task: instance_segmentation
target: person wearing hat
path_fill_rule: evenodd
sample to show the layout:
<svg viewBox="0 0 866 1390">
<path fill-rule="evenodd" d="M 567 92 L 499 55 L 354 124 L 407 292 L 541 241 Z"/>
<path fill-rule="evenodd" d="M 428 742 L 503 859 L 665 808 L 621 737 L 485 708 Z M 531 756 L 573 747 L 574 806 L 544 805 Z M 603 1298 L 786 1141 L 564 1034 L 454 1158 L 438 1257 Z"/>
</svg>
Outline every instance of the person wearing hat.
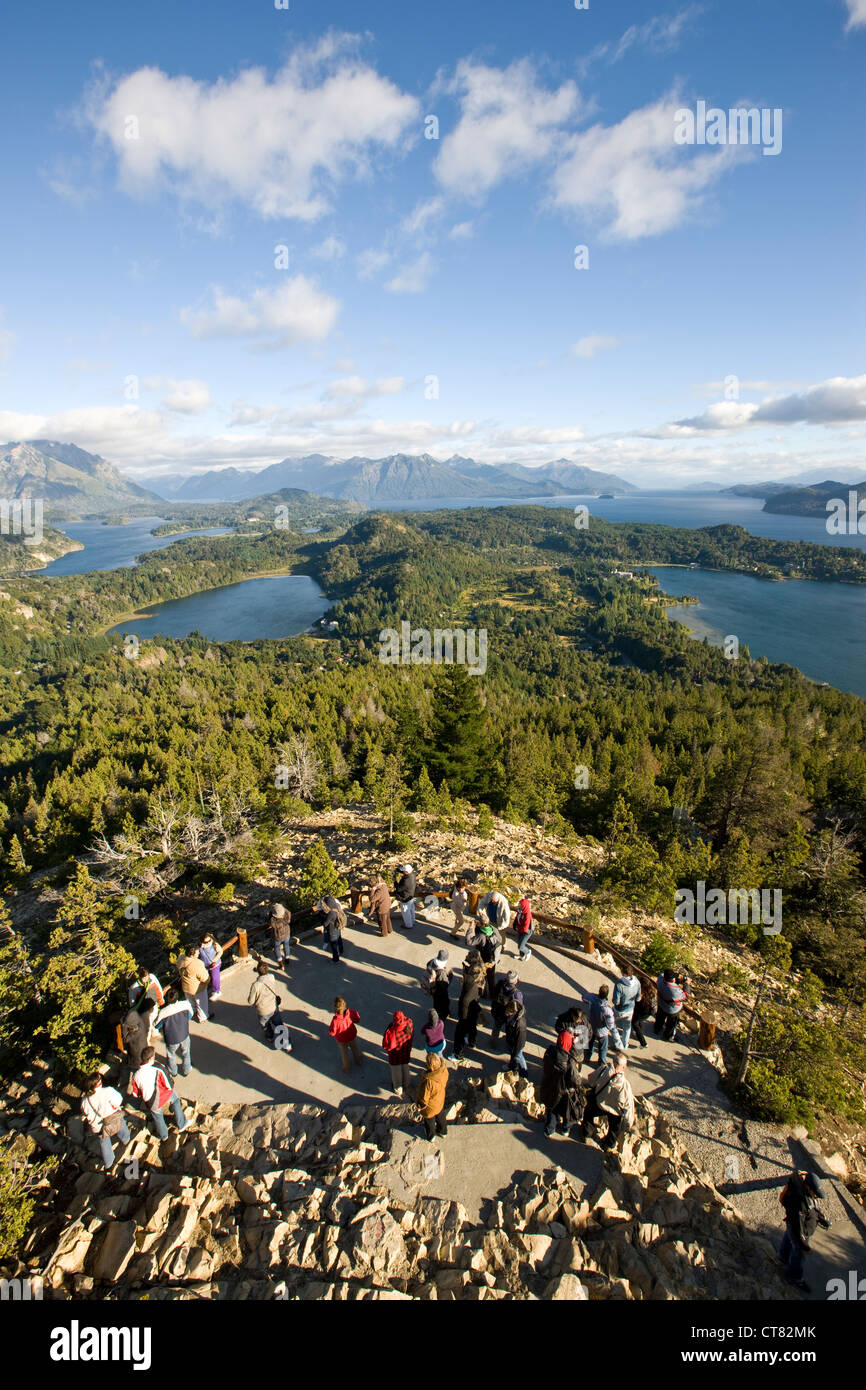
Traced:
<svg viewBox="0 0 866 1390">
<path fill-rule="evenodd" d="M 493 999 L 495 979 L 495 967 L 502 950 L 502 937 L 499 931 L 489 923 L 486 917 L 481 915 L 476 918 L 474 928 L 467 932 L 465 940 L 467 948 L 478 952 L 484 964 L 486 972 L 485 993 L 489 999 Z"/>
<path fill-rule="evenodd" d="M 485 985 L 486 975 L 485 967 L 478 952 L 471 949 L 464 960 L 462 989 L 458 1005 L 458 1013 L 453 1050 L 447 1061 L 459 1062 L 464 1045 L 467 1041 L 470 1047 L 475 1047 L 478 1023 L 481 1012 L 480 998 Z"/>
<path fill-rule="evenodd" d="M 419 1082 L 416 1094 L 416 1102 L 428 1141 L 433 1139 L 434 1133 L 444 1137 L 447 1133 L 447 1125 L 444 1114 L 445 1104 L 445 1096 L 448 1080 L 448 1069 L 444 1059 L 432 1052 L 426 1056 L 426 1068 Z"/>
<path fill-rule="evenodd" d="M 268 926 L 273 936 L 275 965 L 279 968 L 283 963 L 287 969 L 290 958 L 291 936 L 291 914 L 283 904 L 275 903 L 272 907 Z"/>
<path fill-rule="evenodd" d="M 527 1023 L 525 1007 L 522 1002 L 512 997 L 505 1006 L 505 1035 L 510 1057 L 508 1071 L 518 1072 L 521 1077 L 525 1077 L 529 1074 L 524 1054 L 527 1036 Z"/>
<path fill-rule="evenodd" d="M 779 1259 L 786 1267 L 786 1280 L 805 1292 L 811 1292 L 811 1287 L 804 1279 L 804 1254 L 811 1250 L 811 1239 L 818 1224 L 827 1230 L 831 1223 L 817 1206 L 817 1201 L 825 1198 L 826 1194 L 820 1179 L 812 1172 L 794 1169 L 780 1196 L 780 1203 L 784 1208 L 786 1229 L 779 1251 Z"/>
<path fill-rule="evenodd" d="M 431 1009 L 428 1014 L 427 1020 L 421 1029 L 426 1053 L 434 1053 L 440 1056 L 444 1054 L 446 1045 L 444 1023 L 435 1009 Z"/>
<path fill-rule="evenodd" d="M 524 1002 L 522 992 L 519 988 L 518 974 L 514 971 L 510 970 L 496 981 L 491 1010 L 493 1021 L 491 1035 L 491 1045 L 498 1043 L 500 1032 L 505 1028 L 507 1005 L 514 999 L 521 1007 Z"/>
<path fill-rule="evenodd" d="M 427 963 L 426 969 L 427 973 L 423 985 L 425 991 L 431 995 L 433 1006 L 440 1018 L 447 1019 L 450 1013 L 450 1003 L 449 990 L 453 972 L 449 967 L 449 952 L 441 948 L 436 957 Z"/>
<path fill-rule="evenodd" d="M 400 865 L 394 876 L 395 892 L 399 903 L 404 929 L 412 929 L 415 923 L 416 872 L 411 864 Z"/>
<path fill-rule="evenodd" d="M 580 1079 L 581 1054 L 576 1047 L 572 1030 L 567 1026 L 558 1031 L 556 1040 L 546 1049 L 542 1061 L 542 1079 L 538 1089 L 539 1100 L 545 1106 L 544 1129 L 546 1137 L 551 1138 L 556 1130 L 568 1136 L 571 1126 L 580 1122 L 583 1112 Z"/>
</svg>

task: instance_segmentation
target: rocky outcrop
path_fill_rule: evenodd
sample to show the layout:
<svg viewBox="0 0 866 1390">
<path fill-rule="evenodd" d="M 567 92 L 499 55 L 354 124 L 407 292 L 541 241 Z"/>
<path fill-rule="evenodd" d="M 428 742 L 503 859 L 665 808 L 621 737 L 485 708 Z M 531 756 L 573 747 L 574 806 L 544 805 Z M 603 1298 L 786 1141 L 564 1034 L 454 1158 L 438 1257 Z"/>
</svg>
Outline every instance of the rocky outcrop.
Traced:
<svg viewBox="0 0 866 1390">
<path fill-rule="evenodd" d="M 191 1129 L 162 1143 L 142 1128 L 134 1135 L 111 1178 L 99 1171 L 68 1098 L 42 1096 L 42 1116 L 33 1115 L 34 1090 L 4 1099 L 3 1127 L 38 1139 L 38 1125 L 57 1143 L 52 1125 L 66 1126 L 64 1176 L 71 1185 L 56 1216 L 32 1236 L 24 1255 L 31 1271 L 43 1274 L 47 1297 L 116 1299 L 201 1297 L 310 1300 L 629 1300 L 783 1298 L 791 1293 L 778 1277 L 773 1247 L 749 1231 L 736 1209 L 690 1159 L 677 1135 L 649 1101 L 639 1100 L 636 1127 L 617 1154 L 606 1154 L 594 1190 L 588 1191 L 562 1168 L 520 1171 L 472 1221 L 462 1203 L 426 1192 L 448 1164 L 448 1140 L 431 1144 L 405 1133 L 410 1107 L 395 1102 L 334 1112 L 321 1106 L 223 1105 L 195 1112 Z M 448 1116 L 455 1125 L 525 1125 L 540 1113 L 532 1085 L 510 1073 L 478 1079 L 455 1075 Z M 497 1137 L 492 1128 L 478 1136 L 479 1160 Z M 399 1197 L 386 1179 L 399 1166 Z M 563 1162 L 573 1141 L 562 1141 Z"/>
</svg>

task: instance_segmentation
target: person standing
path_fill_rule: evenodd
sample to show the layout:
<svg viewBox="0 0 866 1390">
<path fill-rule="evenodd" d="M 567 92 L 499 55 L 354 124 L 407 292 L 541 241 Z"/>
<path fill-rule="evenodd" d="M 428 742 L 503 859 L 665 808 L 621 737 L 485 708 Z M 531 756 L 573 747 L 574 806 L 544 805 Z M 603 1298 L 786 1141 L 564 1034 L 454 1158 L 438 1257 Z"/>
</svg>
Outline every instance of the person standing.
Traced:
<svg viewBox="0 0 866 1390">
<path fill-rule="evenodd" d="M 658 977 L 656 986 L 658 1001 L 658 1006 L 654 1023 L 654 1033 L 665 1041 L 676 1042 L 679 1022 L 684 1002 L 688 999 L 690 993 L 686 976 L 678 977 L 673 969 L 665 969 Z"/>
<path fill-rule="evenodd" d="M 804 1275 L 804 1254 L 811 1250 L 811 1239 L 818 1224 L 828 1230 L 830 1222 L 817 1206 L 817 1201 L 824 1199 L 826 1195 L 823 1185 L 817 1175 L 808 1171 L 795 1169 L 783 1189 L 779 1199 L 785 1213 L 785 1233 L 779 1251 L 780 1261 L 786 1265 L 786 1280 L 805 1292 L 811 1292 L 811 1287 L 806 1281 Z"/>
<path fill-rule="evenodd" d="M 379 873 L 369 891 L 371 911 L 378 923 L 380 935 L 384 937 L 392 933 L 391 910 L 391 898 L 389 890 L 384 877 Z"/>
<path fill-rule="evenodd" d="M 168 1076 L 172 1081 L 180 1069 L 181 1075 L 187 1076 L 191 1070 L 191 1049 L 189 1024 L 192 1018 L 192 1007 L 186 999 L 180 999 L 174 989 L 170 988 L 165 995 L 165 1007 L 161 1010 L 155 1029 L 161 1034 L 166 1050 Z"/>
<path fill-rule="evenodd" d="M 435 1009 L 431 1009 L 421 1031 L 424 1039 L 425 1051 L 429 1053 L 435 1053 L 441 1057 L 444 1053 L 446 1048 L 444 1023 Z"/>
<path fill-rule="evenodd" d="M 330 1024 L 329 1033 L 337 1042 L 339 1047 L 343 1071 L 348 1072 L 351 1066 L 350 1055 L 358 1066 L 362 1066 L 363 1058 L 358 1045 L 356 1025 L 360 1022 L 360 1014 L 355 1010 L 349 1008 L 346 1002 L 341 996 L 337 996 L 334 1001 L 335 1012 Z"/>
<path fill-rule="evenodd" d="M 510 1055 L 508 1070 L 518 1072 L 521 1077 L 528 1076 L 528 1070 L 524 1055 L 527 1033 L 526 1011 L 524 1005 L 516 999 L 512 999 L 505 1005 L 505 1035 Z"/>
<path fill-rule="evenodd" d="M 472 950 L 468 953 L 464 962 L 462 987 L 459 1002 L 453 1049 L 447 1060 L 456 1062 L 460 1060 L 466 1041 L 470 1047 L 475 1047 L 478 1021 L 481 1011 L 481 995 L 486 983 L 486 969 L 477 951 Z"/>
<path fill-rule="evenodd" d="M 448 1068 L 443 1059 L 434 1053 L 428 1053 L 425 1070 L 420 1080 L 416 1094 L 416 1101 L 428 1141 L 433 1139 L 434 1133 L 444 1137 L 447 1133 L 447 1124 L 444 1116 L 445 1096 L 448 1079 Z"/>
<path fill-rule="evenodd" d="M 131 1075 L 141 1064 L 143 1050 L 151 1043 L 153 1035 L 153 1023 L 158 1012 L 154 1001 L 147 997 L 142 997 L 139 1006 L 131 1009 L 125 1016 L 121 1025 L 121 1035 Z"/>
<path fill-rule="evenodd" d="M 621 977 L 616 982 L 614 987 L 613 1006 L 616 1026 L 624 1049 L 628 1047 L 635 1007 L 641 993 L 641 986 L 630 965 L 625 963 Z"/>
<path fill-rule="evenodd" d="M 425 979 L 422 984 L 426 992 L 431 995 L 433 1007 L 441 1019 L 446 1020 L 450 1014 L 450 984 L 454 974 L 449 967 L 449 952 L 441 948 L 435 957 L 427 963 Z"/>
<path fill-rule="evenodd" d="M 330 949 L 333 962 L 339 964 L 344 952 L 343 932 L 348 920 L 344 909 L 337 899 L 329 895 L 318 901 L 315 911 L 324 916 L 323 927 L 323 945 L 325 950 Z"/>
<path fill-rule="evenodd" d="M 291 941 L 291 912 L 281 903 L 274 903 L 271 909 L 269 921 L 269 929 L 272 935 L 274 946 L 274 958 L 276 967 L 285 966 L 287 972 L 290 959 Z"/>
<path fill-rule="evenodd" d="M 215 939 L 212 934 L 208 933 L 201 938 L 199 945 L 199 958 L 208 972 L 210 981 L 211 999 L 221 999 L 221 959 L 223 952 L 223 948 Z"/>
<path fill-rule="evenodd" d="M 496 928 L 501 938 L 505 937 L 511 918 L 511 910 L 506 896 L 498 890 L 492 890 L 482 897 L 478 905 L 478 913 L 485 914 L 490 924 Z"/>
<path fill-rule="evenodd" d="M 414 1029 L 413 1021 L 398 1009 L 393 1015 L 391 1023 L 383 1036 L 383 1048 L 386 1052 L 391 1071 L 392 1086 L 397 1095 L 404 1091 L 408 1097 L 410 1090 L 410 1072 L 409 1067 Z"/>
<path fill-rule="evenodd" d="M 632 1017 L 632 1032 L 642 1048 L 646 1048 L 648 1044 L 643 1030 L 643 1026 L 646 1020 L 654 1014 L 654 1002 L 652 986 L 648 983 L 643 983 L 641 990 L 641 994 L 635 1005 Z"/>
<path fill-rule="evenodd" d="M 560 1028 L 555 1041 L 545 1050 L 542 1062 L 542 1078 L 538 1091 L 539 1100 L 545 1107 L 544 1128 L 546 1137 L 552 1137 L 555 1130 L 568 1136 L 572 1125 L 580 1122 L 582 1115 L 580 1076 L 581 1054 L 576 1045 L 573 1030 L 569 1027 Z"/>
<path fill-rule="evenodd" d="M 586 1102 L 580 1136 L 585 1140 L 589 1124 L 597 1117 L 607 1118 L 607 1131 L 598 1141 L 603 1149 L 613 1148 L 619 1139 L 633 1127 L 635 1114 L 633 1093 L 625 1074 L 628 1059 L 624 1052 L 616 1051 L 611 1058 L 588 1075 L 586 1086 Z"/>
<path fill-rule="evenodd" d="M 122 1147 L 130 1141 L 129 1129 L 122 1109 L 123 1098 L 117 1090 L 104 1084 L 100 1073 L 92 1073 L 85 1078 L 81 1109 L 92 1134 L 99 1140 L 104 1167 L 109 1173 L 114 1165 L 113 1139 L 117 1137 Z"/>
<path fill-rule="evenodd" d="M 517 939 L 518 955 L 520 959 L 527 960 L 531 958 L 532 952 L 528 945 L 529 940 L 534 933 L 534 925 L 530 903 L 528 898 L 524 896 L 519 900 L 514 920 L 514 926 Z"/>
<path fill-rule="evenodd" d="M 591 1031 L 591 1037 L 583 1058 L 587 1063 L 591 1063 L 593 1051 L 597 1048 L 599 1064 L 604 1064 L 607 1059 L 610 1041 L 617 1039 L 614 1011 L 609 1002 L 609 985 L 603 984 L 596 995 L 591 997 L 589 1009 L 589 1023 Z"/>
<path fill-rule="evenodd" d="M 180 1134 L 190 1124 L 184 1113 L 180 1099 L 162 1069 L 155 1062 L 156 1052 L 151 1046 L 144 1050 L 142 1064 L 133 1076 L 132 1094 L 141 1101 L 153 1122 L 158 1139 L 164 1140 L 168 1138 L 168 1130 L 163 1111 L 167 1105 L 171 1105 L 177 1129 Z"/>
<path fill-rule="evenodd" d="M 195 1022 L 206 1022 L 209 1018 L 206 989 L 209 983 L 209 973 L 199 958 L 197 947 L 178 956 L 175 963 L 182 992 L 192 1008 Z"/>
<path fill-rule="evenodd" d="M 159 1009 L 163 1006 L 164 998 L 163 990 L 157 977 L 148 970 L 146 966 L 140 966 L 135 981 L 129 990 L 128 997 L 130 1006 L 140 1003 L 143 996 L 153 999 Z"/>
<path fill-rule="evenodd" d="M 456 882 L 451 894 L 450 903 L 451 909 L 454 915 L 454 923 L 451 930 L 452 938 L 460 935 L 463 929 L 464 915 L 466 910 L 468 899 L 467 882 L 465 878 L 459 877 Z"/>
<path fill-rule="evenodd" d="M 415 926 L 416 873 L 414 867 L 408 863 L 399 867 L 394 876 L 395 891 L 398 901 L 403 921 L 403 927 L 408 930 Z"/>
<path fill-rule="evenodd" d="M 264 961 L 260 961 L 256 968 L 256 976 L 248 994 L 248 1004 L 254 1005 L 260 1027 L 268 1035 L 272 1030 L 270 1026 L 279 1009 L 279 999 L 269 965 Z"/>
<path fill-rule="evenodd" d="M 482 916 L 476 920 L 474 932 L 471 928 L 466 935 L 466 944 L 469 949 L 477 951 L 485 967 L 486 977 L 484 991 L 492 1002 L 495 985 L 495 970 L 502 948 L 502 935 Z"/>
<path fill-rule="evenodd" d="M 508 971 L 496 981 L 491 1008 L 492 1019 L 491 1046 L 495 1045 L 498 1041 L 500 1032 L 504 1029 L 506 1021 L 506 1009 L 509 1002 L 516 1000 L 519 1004 L 523 1004 L 523 995 L 519 988 L 518 977 L 516 971 Z"/>
</svg>

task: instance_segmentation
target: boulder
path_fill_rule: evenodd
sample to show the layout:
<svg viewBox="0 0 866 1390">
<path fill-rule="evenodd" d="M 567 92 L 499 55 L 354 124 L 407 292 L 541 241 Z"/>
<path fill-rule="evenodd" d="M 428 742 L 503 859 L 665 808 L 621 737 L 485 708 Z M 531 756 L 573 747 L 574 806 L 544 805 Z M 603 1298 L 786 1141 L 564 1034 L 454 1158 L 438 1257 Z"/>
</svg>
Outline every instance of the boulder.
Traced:
<svg viewBox="0 0 866 1390">
<path fill-rule="evenodd" d="M 107 1223 L 94 1255 L 89 1261 L 89 1272 L 94 1279 L 115 1282 L 119 1279 L 136 1251 L 136 1226 L 134 1221 L 121 1221 L 115 1220 Z"/>
<path fill-rule="evenodd" d="M 589 1295 L 586 1286 L 572 1273 L 564 1273 L 551 1280 L 546 1287 L 543 1297 L 548 1301 L 588 1301 Z"/>
</svg>

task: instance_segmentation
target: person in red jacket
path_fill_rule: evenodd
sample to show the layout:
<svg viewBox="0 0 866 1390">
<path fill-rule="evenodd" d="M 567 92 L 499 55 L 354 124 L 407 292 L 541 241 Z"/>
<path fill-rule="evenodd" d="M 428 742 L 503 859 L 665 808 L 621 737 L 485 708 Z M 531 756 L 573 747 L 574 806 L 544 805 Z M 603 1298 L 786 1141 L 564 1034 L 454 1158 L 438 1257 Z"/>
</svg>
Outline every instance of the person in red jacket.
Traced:
<svg viewBox="0 0 866 1390">
<path fill-rule="evenodd" d="M 386 1052 L 391 1070 L 392 1085 L 397 1096 L 402 1091 L 409 1093 L 410 1089 L 409 1063 L 411 1054 L 414 1026 L 412 1020 L 398 1009 L 393 1015 L 391 1023 L 383 1037 L 383 1047 Z"/>
<path fill-rule="evenodd" d="M 513 924 L 516 933 L 519 957 L 523 960 L 530 959 L 532 952 L 528 944 L 530 939 L 534 932 L 534 926 L 530 901 L 524 896 L 519 901 Z"/>
<path fill-rule="evenodd" d="M 329 1034 L 337 1041 L 340 1051 L 343 1072 L 348 1072 L 351 1066 L 350 1055 L 358 1066 L 362 1066 L 363 1058 L 358 1045 L 356 1024 L 360 1022 L 360 1014 L 355 1010 L 349 1008 L 343 997 L 337 996 L 334 1001 L 335 1013 L 330 1023 Z"/>
</svg>

